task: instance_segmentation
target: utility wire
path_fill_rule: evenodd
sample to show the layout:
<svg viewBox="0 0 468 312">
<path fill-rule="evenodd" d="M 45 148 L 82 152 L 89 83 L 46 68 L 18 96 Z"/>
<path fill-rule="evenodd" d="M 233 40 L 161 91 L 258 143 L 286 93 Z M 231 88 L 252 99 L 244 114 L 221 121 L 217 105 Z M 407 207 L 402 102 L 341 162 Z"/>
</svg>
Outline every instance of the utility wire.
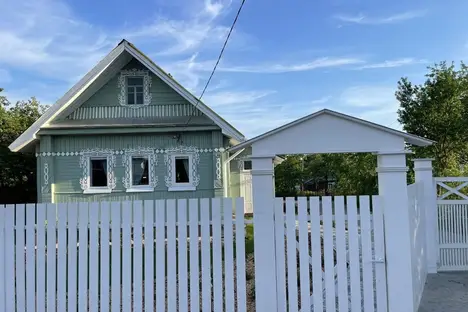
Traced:
<svg viewBox="0 0 468 312">
<path fill-rule="evenodd" d="M 242 0 L 242 1 L 236 15 L 232 25 L 228 33 L 224 43 L 217 60 L 213 69 L 209 77 L 201 94 L 197 100 L 197 102 L 194 106 L 189 116 L 189 118 L 185 125 L 186 126 L 188 125 L 191 120 L 196 109 L 207 89 L 218 66 L 231 35 L 236 23 L 244 5 L 246 0 Z"/>
</svg>

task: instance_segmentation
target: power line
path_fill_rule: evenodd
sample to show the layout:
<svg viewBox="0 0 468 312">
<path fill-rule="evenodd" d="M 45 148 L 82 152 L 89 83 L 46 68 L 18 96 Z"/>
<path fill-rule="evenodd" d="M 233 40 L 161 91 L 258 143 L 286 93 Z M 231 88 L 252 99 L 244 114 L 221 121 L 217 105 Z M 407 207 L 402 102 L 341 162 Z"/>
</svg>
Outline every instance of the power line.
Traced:
<svg viewBox="0 0 468 312">
<path fill-rule="evenodd" d="M 242 0 L 242 1 L 236 15 L 234 20 L 228 33 L 215 65 L 204 87 L 202 92 L 192 110 L 189 116 L 189 118 L 185 125 L 186 126 L 188 125 L 191 120 L 196 109 L 207 89 L 218 66 L 231 35 L 242 9 L 244 5 L 246 0 Z"/>
</svg>

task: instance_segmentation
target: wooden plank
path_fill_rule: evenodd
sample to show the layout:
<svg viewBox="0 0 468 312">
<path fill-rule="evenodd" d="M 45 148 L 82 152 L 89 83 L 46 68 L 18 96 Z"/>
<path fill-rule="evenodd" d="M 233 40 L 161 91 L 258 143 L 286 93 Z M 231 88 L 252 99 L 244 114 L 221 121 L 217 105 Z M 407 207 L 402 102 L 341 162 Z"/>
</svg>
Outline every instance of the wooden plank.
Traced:
<svg viewBox="0 0 468 312">
<path fill-rule="evenodd" d="M 187 264 L 188 266 L 187 257 L 187 199 L 179 199 L 177 203 L 178 229 L 178 275 L 179 285 L 178 302 L 178 312 L 188 312 L 188 278 L 189 280 Z"/>
<path fill-rule="evenodd" d="M 363 288 L 364 306 L 365 311 L 375 311 L 374 300 L 374 283 L 373 266 L 372 262 L 373 258 L 372 251 L 372 231 L 370 217 L 370 209 L 369 196 L 359 196 L 360 207 L 361 227 L 362 259 Z M 377 267 L 378 266 L 383 264 L 376 263 Z"/>
<path fill-rule="evenodd" d="M 143 311 L 143 304 L 142 306 L 143 298 L 143 245 L 142 239 L 143 213 L 143 201 L 134 201 L 133 206 L 133 272 L 133 311 Z"/>
<path fill-rule="evenodd" d="M 121 202 L 111 202 L 111 234 L 112 238 L 111 257 L 111 304 L 112 312 L 121 312 Z"/>
<path fill-rule="evenodd" d="M 233 227 L 233 220 L 232 216 L 233 210 L 233 203 L 232 198 L 223 198 L 223 215 L 224 253 L 225 295 L 225 312 L 235 312 L 234 289 L 234 270 Z"/>
<path fill-rule="evenodd" d="M 198 199 L 189 199 L 189 212 L 190 250 L 190 293 L 190 303 L 191 311 L 200 311 L 200 305 L 199 294 L 200 290 L 199 277 L 200 276 L 199 271 L 200 270 L 199 259 L 199 203 Z"/>
<path fill-rule="evenodd" d="M 221 231 L 221 202 L 220 198 L 212 198 L 212 223 L 213 239 L 212 237 L 213 245 L 212 251 L 213 259 L 213 310 L 216 312 L 223 312 L 223 285 L 222 262 L 222 254 Z"/>
<path fill-rule="evenodd" d="M 312 269 L 313 298 L 314 311 L 323 311 L 323 295 L 322 262 L 321 230 L 320 221 L 320 203 L 318 197 L 310 197 L 309 201 L 310 211 L 311 237 L 311 241 Z"/>
<path fill-rule="evenodd" d="M 62 203 L 57 205 L 57 225 L 58 239 L 57 246 L 58 244 L 57 253 L 57 311 L 66 311 L 66 296 L 67 274 L 66 268 L 67 262 L 67 212 L 68 208 L 66 203 Z"/>
<path fill-rule="evenodd" d="M 276 246 L 275 250 L 276 260 L 277 292 L 277 301 L 278 309 L 282 311 L 287 311 L 286 282 L 286 272 L 285 245 L 285 221 L 283 209 L 283 198 L 275 198 L 275 210 L 274 214 L 275 222 L 275 242 Z"/>
<path fill-rule="evenodd" d="M 122 262 L 122 311 L 131 311 L 131 293 L 132 289 L 131 284 L 131 277 L 132 273 L 131 258 L 132 249 L 131 242 L 132 220 L 132 202 L 127 201 L 122 203 L 122 256 L 121 254 Z"/>
<path fill-rule="evenodd" d="M 46 243 L 46 216 L 47 208 L 46 204 L 37 204 L 37 238 L 36 269 L 37 273 L 36 280 L 36 287 L 37 291 L 36 296 L 37 308 L 37 312 L 44 312 L 46 308 Z M 76 311 L 70 310 L 70 312 L 74 312 Z M 5 216 L 5 220 L 7 220 L 6 215 Z M 8 253 L 8 250 L 5 252 Z M 5 311 L 9 311 L 8 309 Z"/>
<path fill-rule="evenodd" d="M 16 260 L 15 258 L 16 266 L 16 291 L 17 311 L 24 311 L 26 307 L 26 290 L 25 267 L 25 204 L 17 204 L 15 210 L 16 208 Z"/>
<path fill-rule="evenodd" d="M 286 230 L 287 238 L 286 242 L 287 250 L 287 260 L 288 290 L 288 307 L 290 312 L 298 311 L 298 300 L 297 277 L 297 265 L 296 248 L 296 229 L 295 206 L 295 202 L 294 198 L 286 198 Z"/>
<path fill-rule="evenodd" d="M 67 279 L 68 287 L 67 289 L 68 293 L 68 308 L 67 312 L 76 312 L 77 306 L 77 302 L 78 294 L 77 290 L 78 284 L 78 274 L 77 267 L 78 269 L 77 259 L 78 253 L 77 249 L 78 243 L 77 239 L 78 217 L 78 205 L 75 203 L 69 203 L 68 206 L 68 275 Z M 38 217 L 38 226 L 40 221 Z M 39 216 L 39 210 L 38 213 Z"/>
<path fill-rule="evenodd" d="M 101 253 L 100 258 L 100 312 L 106 312 L 110 311 L 110 302 L 109 298 L 110 290 L 110 283 L 111 279 L 109 266 L 110 262 L 110 257 L 109 253 L 110 249 L 110 236 L 109 232 L 110 226 L 110 202 L 101 202 L 100 211 L 100 226 L 101 230 L 100 241 L 100 249 Z"/>
<path fill-rule="evenodd" d="M 146 200 L 144 203 L 144 220 L 145 224 L 144 228 L 145 248 L 144 250 L 145 254 L 144 281 L 144 292 L 145 312 L 154 312 L 154 266 L 155 262 L 154 251 L 154 201 L 150 200 Z"/>
<path fill-rule="evenodd" d="M 378 196 L 372 196 L 373 210 L 373 217 L 374 243 L 375 257 L 385 259 L 384 227 L 383 214 L 383 209 L 381 203 L 381 198 Z M 376 311 L 383 312 L 387 312 L 387 292 L 386 269 L 384 264 L 380 265 L 376 264 L 375 269 L 376 283 L 376 301 L 377 307 Z"/>
<path fill-rule="evenodd" d="M 99 266 L 98 260 L 99 244 L 98 246 L 99 239 L 98 235 L 99 223 L 99 202 L 90 203 L 89 210 L 89 311 L 98 311 L 98 301 L 99 295 L 98 291 L 99 281 Z"/>
<path fill-rule="evenodd" d="M 27 204 L 26 207 L 26 275 L 26 307 L 27 311 L 35 311 L 35 299 L 36 295 L 35 290 L 35 271 L 36 267 L 35 250 L 36 241 L 35 224 L 36 226 L 35 217 L 36 209 L 35 204 Z M 0 270 L 3 270 L 3 267 L 0 261 Z M 0 296 L 0 302 L 5 302 L 1 298 L 2 293 Z M 0 250 L 4 250 L 2 245 L 0 246 Z M 3 209 L 0 205 L 0 209 L 3 214 Z M 1 213 L 0 214 L 0 219 L 3 219 Z M 0 242 L 3 243 L 2 238 L 0 238 Z M 3 280 L 0 276 L 0 280 L 4 281 Z"/>
<path fill-rule="evenodd" d="M 326 309 L 329 311 L 336 311 L 335 269 L 334 248 L 333 227 L 332 223 L 333 211 L 331 197 L 325 195 L 322 199 L 323 222 L 324 250 L 325 287 L 326 301 Z"/>
<path fill-rule="evenodd" d="M 47 207 L 47 276 L 46 274 L 47 282 L 47 312 L 55 312 L 56 308 L 56 243 L 56 208 L 57 208 L 55 204 L 48 204 Z"/>
<path fill-rule="evenodd" d="M 6 289 L 5 296 L 6 298 L 5 311 L 15 311 L 15 288 L 10 286 L 7 282 L 15 280 L 15 235 L 14 231 L 15 221 L 15 205 L 6 205 L 5 212 L 5 250 L 4 254 L 5 260 L 5 277 Z"/>
<path fill-rule="evenodd" d="M 235 213 L 236 219 L 235 230 L 236 258 L 236 262 L 237 270 L 236 268 L 237 277 L 236 281 L 237 281 L 236 287 L 237 291 L 237 306 L 238 312 L 247 312 L 246 303 L 246 285 L 245 262 L 245 250 L 244 207 L 244 202 L 243 198 L 235 198 L 235 207 L 236 211 Z"/>
<path fill-rule="evenodd" d="M 310 300 L 310 272 L 309 261 L 310 257 L 309 246 L 308 239 L 309 241 L 308 222 L 308 205 L 306 197 L 299 197 L 297 201 L 298 205 L 299 233 L 299 255 L 300 269 L 301 301 L 301 311 L 306 311 L 310 310 L 311 303 Z"/>
<path fill-rule="evenodd" d="M 349 252 L 350 272 L 350 285 L 351 307 L 351 311 L 361 311 L 361 280 L 360 271 L 359 242 L 359 238 L 357 218 L 357 207 L 356 196 L 348 196 L 347 199 L 348 227 Z"/>
<path fill-rule="evenodd" d="M 211 312 L 211 301 L 212 297 L 211 288 L 211 260 L 210 253 L 211 249 L 210 238 L 210 204 L 209 199 L 205 198 L 200 200 L 201 208 L 200 206 L 201 229 L 201 245 L 202 277 L 202 311 L 207 312 Z"/>
<path fill-rule="evenodd" d="M 5 297 L 6 287 L 8 287 L 6 283 L 5 274 L 5 257 L 3 253 L 0 257 L 0 308 L 2 311 L 6 311 L 6 304 Z M 5 206 L 0 204 L 0 250 L 6 251 L 5 230 Z M 29 296 L 29 293 L 26 294 Z M 29 276 L 26 277 L 29 278 Z M 28 224 L 29 226 L 29 221 Z M 34 283 L 33 286 L 34 288 Z"/>
<path fill-rule="evenodd" d="M 337 273 L 338 287 L 337 291 L 338 295 L 338 305 L 340 311 L 349 311 L 348 277 L 347 264 L 347 244 L 345 222 L 344 196 L 335 196 L 335 214 L 336 242 Z"/>
<path fill-rule="evenodd" d="M 176 201 L 170 198 L 167 202 L 167 261 L 166 265 L 167 271 L 167 306 L 168 311 L 177 311 L 177 273 L 176 238 Z"/>
<path fill-rule="evenodd" d="M 79 212 L 79 254 L 78 265 L 79 269 L 78 292 L 78 312 L 88 312 L 88 289 L 87 285 L 88 279 L 88 224 L 89 220 L 88 216 L 89 210 L 88 203 L 79 203 L 78 214 Z"/>
<path fill-rule="evenodd" d="M 166 270 L 165 233 L 166 229 L 165 225 L 166 217 L 166 209 L 164 200 L 157 200 L 156 203 L 156 267 L 156 307 L 155 311 L 166 311 L 166 289 L 165 285 L 166 283 L 165 279 L 166 275 L 165 268 Z"/>
</svg>

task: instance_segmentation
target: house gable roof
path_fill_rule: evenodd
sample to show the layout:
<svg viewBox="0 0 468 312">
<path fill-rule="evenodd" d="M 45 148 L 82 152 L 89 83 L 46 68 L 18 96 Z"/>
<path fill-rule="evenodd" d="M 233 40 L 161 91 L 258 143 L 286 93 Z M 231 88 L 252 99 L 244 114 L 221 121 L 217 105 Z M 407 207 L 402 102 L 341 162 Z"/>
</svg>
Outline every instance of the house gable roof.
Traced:
<svg viewBox="0 0 468 312">
<path fill-rule="evenodd" d="M 245 137 L 235 128 L 197 98 L 165 72 L 132 44 L 123 39 L 119 44 L 82 78 L 63 96 L 54 104 L 34 123 L 13 142 L 9 147 L 11 151 L 16 152 L 20 151 L 35 141 L 37 132 L 43 127 L 47 126 L 60 115 L 66 114 L 76 107 L 82 104 L 82 102 L 77 101 L 83 94 L 88 93 L 88 97 L 95 93 L 101 87 L 112 77 L 109 73 L 113 74 L 127 63 L 132 57 L 140 62 L 185 99 L 213 121 L 216 125 L 220 127 L 225 135 L 239 142 L 245 141 Z"/>
<path fill-rule="evenodd" d="M 405 142 L 418 146 L 425 146 L 433 144 L 434 141 L 387 127 L 351 116 L 327 109 L 324 109 L 301 118 L 241 143 L 231 148 L 230 151 L 234 151 L 251 146 L 256 143 L 264 150 L 276 154 L 285 154 L 292 153 L 305 154 L 311 151 L 321 153 L 323 153 L 325 148 L 328 152 L 357 152 L 359 148 L 363 152 L 384 152 L 385 150 L 380 147 L 388 142 L 394 148 L 396 146 L 403 147 Z M 353 137 L 363 133 L 371 134 L 367 137 Z M 290 143 L 298 140 L 306 142 L 304 144 Z M 281 140 L 284 144 L 278 144 L 278 142 L 273 142 L 277 139 Z M 328 144 L 327 142 L 333 141 L 335 144 Z M 341 150 L 340 144 L 346 146 Z M 353 143 L 358 147 L 354 150 Z"/>
</svg>

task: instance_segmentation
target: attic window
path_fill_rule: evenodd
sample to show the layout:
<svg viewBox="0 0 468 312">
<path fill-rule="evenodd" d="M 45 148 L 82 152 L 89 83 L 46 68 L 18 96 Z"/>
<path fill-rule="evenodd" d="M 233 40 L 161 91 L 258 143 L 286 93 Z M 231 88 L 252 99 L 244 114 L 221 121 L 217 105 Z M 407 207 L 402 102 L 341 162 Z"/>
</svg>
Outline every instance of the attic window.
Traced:
<svg viewBox="0 0 468 312">
<path fill-rule="evenodd" d="M 151 83 L 152 85 L 151 77 L 148 70 L 130 69 L 132 70 L 122 70 L 119 77 L 118 82 L 118 87 L 120 90 L 118 97 L 119 103 L 122 106 L 133 108 L 137 108 L 149 105 L 151 102 L 152 98 L 150 90 L 151 90 Z"/>
</svg>

